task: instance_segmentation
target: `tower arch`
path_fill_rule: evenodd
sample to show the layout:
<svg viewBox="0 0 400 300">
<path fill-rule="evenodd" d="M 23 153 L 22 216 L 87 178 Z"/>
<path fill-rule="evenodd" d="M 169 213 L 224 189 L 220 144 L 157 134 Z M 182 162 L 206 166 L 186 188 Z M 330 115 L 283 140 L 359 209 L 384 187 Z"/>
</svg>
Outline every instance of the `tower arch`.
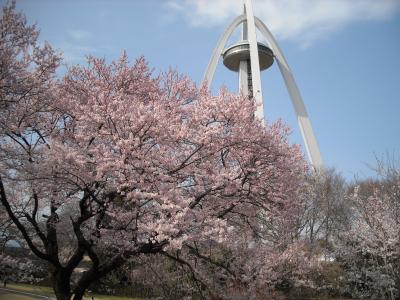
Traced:
<svg viewBox="0 0 400 300">
<path fill-rule="evenodd" d="M 224 53 L 224 48 L 229 38 L 237 27 L 244 22 L 246 22 L 251 64 L 251 76 L 253 87 L 255 101 L 260 105 L 255 116 L 264 121 L 263 108 L 263 104 L 258 52 L 258 46 L 256 38 L 256 27 L 266 40 L 273 53 L 284 81 L 293 105 L 302 137 L 305 145 L 307 155 L 312 165 L 317 169 L 323 167 L 323 162 L 317 141 L 315 137 L 307 111 L 292 72 L 278 44 L 270 31 L 264 23 L 258 18 L 254 16 L 252 7 L 251 0 L 244 0 L 244 14 L 240 15 L 234 19 L 226 29 L 220 38 L 212 54 L 203 79 L 203 83 L 209 89 L 211 85 L 220 56 Z"/>
</svg>

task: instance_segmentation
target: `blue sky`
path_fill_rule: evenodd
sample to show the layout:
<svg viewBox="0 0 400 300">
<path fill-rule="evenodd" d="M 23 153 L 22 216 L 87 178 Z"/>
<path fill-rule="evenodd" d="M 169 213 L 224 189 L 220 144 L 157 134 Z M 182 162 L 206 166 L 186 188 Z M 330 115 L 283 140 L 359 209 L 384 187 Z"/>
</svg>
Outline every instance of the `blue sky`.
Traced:
<svg viewBox="0 0 400 300">
<path fill-rule="evenodd" d="M 294 74 L 310 116 L 326 166 L 337 168 L 347 179 L 364 178 L 373 174 L 368 165 L 374 163 L 375 156 L 393 155 L 400 158 L 400 0 L 253 0 L 256 14 L 270 27 L 285 55 Z M 220 35 L 233 18 L 241 12 L 241 0 L 111 0 L 19 0 L 16 7 L 26 13 L 29 23 L 36 22 L 41 30 L 41 40 L 47 40 L 56 48 L 63 52 L 67 64 L 85 64 L 85 55 L 91 54 L 111 60 L 117 58 L 124 49 L 132 61 L 140 55 L 144 55 L 156 73 L 171 67 L 189 76 L 200 83 L 212 51 Z M 291 142 L 302 143 L 294 112 L 276 64 L 262 74 L 265 115 L 270 122 L 281 117 L 293 130 Z M 215 89 L 224 84 L 232 91 L 237 90 L 237 75 L 219 65 L 213 85 Z M 230 42 L 239 38 L 237 33 Z M 2 6 L 7 2 L 0 0 Z"/>
</svg>

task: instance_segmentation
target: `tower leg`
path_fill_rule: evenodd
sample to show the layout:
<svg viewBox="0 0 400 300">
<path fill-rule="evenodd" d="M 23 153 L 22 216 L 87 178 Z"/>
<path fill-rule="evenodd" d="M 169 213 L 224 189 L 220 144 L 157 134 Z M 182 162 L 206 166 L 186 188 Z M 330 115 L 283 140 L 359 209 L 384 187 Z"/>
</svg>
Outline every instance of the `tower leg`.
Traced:
<svg viewBox="0 0 400 300">
<path fill-rule="evenodd" d="M 245 95 L 249 95 L 248 75 L 249 77 L 249 66 L 248 62 L 244 60 L 245 61 L 240 61 L 239 68 L 239 92 L 241 92 Z M 242 26 L 242 40 L 247 40 L 248 38 L 248 32 L 247 21 L 243 21 Z M 245 5 L 243 6 L 244 10 L 244 14 L 246 14 L 246 9 Z"/>
<path fill-rule="evenodd" d="M 242 61 L 240 61 L 239 70 L 239 89 L 244 95 L 248 95 L 249 94 L 248 77 L 248 61 L 244 60 Z"/>
<path fill-rule="evenodd" d="M 315 136 L 311 124 L 307 111 L 296 83 L 294 77 L 284 56 L 273 36 L 264 23 L 255 16 L 255 24 L 262 34 L 267 40 L 274 53 L 281 73 L 285 83 L 294 108 L 307 153 L 311 164 L 317 169 L 323 167 L 323 162 L 319 147 Z"/>
<path fill-rule="evenodd" d="M 256 118 L 264 122 L 263 98 L 262 94 L 260 69 L 257 39 L 256 34 L 256 28 L 252 4 L 251 0 L 244 0 L 245 6 L 246 15 L 247 23 L 247 31 L 250 50 L 251 77 L 252 83 L 252 93 L 253 98 L 257 105 L 257 108 L 255 114 Z"/>
</svg>

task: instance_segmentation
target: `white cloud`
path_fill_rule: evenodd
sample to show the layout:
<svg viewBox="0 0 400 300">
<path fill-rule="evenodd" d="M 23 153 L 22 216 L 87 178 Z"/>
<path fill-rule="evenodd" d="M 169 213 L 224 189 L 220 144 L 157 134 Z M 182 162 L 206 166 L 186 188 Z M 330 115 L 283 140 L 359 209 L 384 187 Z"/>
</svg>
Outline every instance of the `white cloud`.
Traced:
<svg viewBox="0 0 400 300">
<path fill-rule="evenodd" d="M 292 40 L 299 42 L 304 46 L 353 22 L 359 21 L 380 20 L 388 19 L 397 13 L 400 9 L 400 0 L 253 0 L 254 10 L 256 16 L 263 20 L 270 29 L 278 38 Z M 171 0 L 166 3 L 171 10 L 184 15 L 186 20 L 193 26 L 207 26 L 207 27 L 226 24 L 234 17 L 242 12 L 242 0 Z"/>
<path fill-rule="evenodd" d="M 93 36 L 92 35 L 89 31 L 78 29 L 74 29 L 76 30 L 69 30 L 68 33 L 73 39 L 78 40 L 85 40 Z"/>
<path fill-rule="evenodd" d="M 82 63 L 86 61 L 86 55 L 94 55 L 99 50 L 91 45 L 93 41 L 93 35 L 91 32 L 81 29 L 71 29 L 66 32 L 65 39 L 64 37 L 58 46 L 62 49 L 64 61 L 67 63 Z"/>
</svg>

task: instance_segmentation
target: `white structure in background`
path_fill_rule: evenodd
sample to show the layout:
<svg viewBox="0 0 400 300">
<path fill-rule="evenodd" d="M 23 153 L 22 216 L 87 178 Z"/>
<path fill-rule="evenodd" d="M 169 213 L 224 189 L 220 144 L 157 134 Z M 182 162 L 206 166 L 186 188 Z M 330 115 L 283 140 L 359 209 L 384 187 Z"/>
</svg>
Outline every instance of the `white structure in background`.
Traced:
<svg viewBox="0 0 400 300">
<path fill-rule="evenodd" d="M 319 148 L 305 107 L 292 73 L 284 56 L 273 36 L 264 23 L 253 14 L 253 9 L 251 0 L 244 0 L 244 14 L 235 18 L 222 35 L 215 48 L 205 74 L 204 81 L 209 89 L 220 57 L 222 55 L 224 65 L 229 69 L 239 73 L 239 90 L 253 98 L 259 106 L 256 112 L 256 117 L 264 120 L 260 70 L 264 70 L 271 66 L 275 57 L 292 101 L 306 149 L 311 164 L 317 169 L 322 167 L 323 163 Z M 242 23 L 242 40 L 224 50 L 225 45 L 234 30 Z M 256 27 L 266 39 L 268 43 L 269 47 L 261 43 L 257 43 Z"/>
</svg>

